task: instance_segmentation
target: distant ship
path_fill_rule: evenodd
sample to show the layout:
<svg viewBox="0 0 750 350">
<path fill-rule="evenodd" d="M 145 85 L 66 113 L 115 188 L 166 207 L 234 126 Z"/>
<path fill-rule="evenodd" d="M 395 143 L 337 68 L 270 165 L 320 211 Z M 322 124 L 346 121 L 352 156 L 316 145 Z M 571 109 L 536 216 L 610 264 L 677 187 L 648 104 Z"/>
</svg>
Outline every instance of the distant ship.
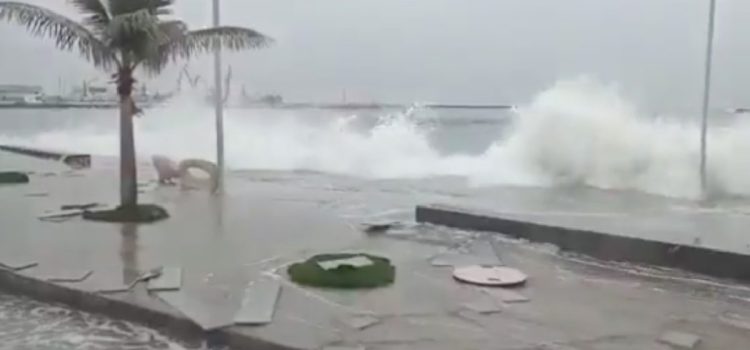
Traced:
<svg viewBox="0 0 750 350">
<path fill-rule="evenodd" d="M 271 107 L 275 108 L 284 105 L 284 101 L 282 96 L 278 94 L 251 95 L 247 93 L 244 87 L 243 87 L 241 92 L 240 101 L 239 100 L 240 107 Z"/>
<path fill-rule="evenodd" d="M 0 85 L 0 107 L 2 107 L 31 104 L 30 105 L 43 103 L 44 92 L 42 86 L 22 85 L 13 85 L 7 84 L 5 85 Z"/>
<path fill-rule="evenodd" d="M 119 98 L 114 90 L 114 86 L 99 85 L 84 81 L 81 86 L 74 87 L 68 95 L 46 95 L 42 87 L 34 85 L 0 85 L 0 108 L 29 109 L 81 108 L 119 108 Z M 139 108 L 147 108 L 166 101 L 172 94 L 149 94 L 146 87 L 135 88 L 133 96 L 134 101 Z"/>
</svg>

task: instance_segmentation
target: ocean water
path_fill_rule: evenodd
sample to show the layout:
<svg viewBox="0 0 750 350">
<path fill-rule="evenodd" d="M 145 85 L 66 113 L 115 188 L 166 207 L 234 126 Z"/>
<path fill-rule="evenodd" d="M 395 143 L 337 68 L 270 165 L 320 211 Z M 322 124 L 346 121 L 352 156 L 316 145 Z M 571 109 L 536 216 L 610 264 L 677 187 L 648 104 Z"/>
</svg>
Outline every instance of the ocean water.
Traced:
<svg viewBox="0 0 750 350">
<path fill-rule="evenodd" d="M 432 110 L 420 108 L 418 103 L 404 110 L 362 111 L 229 109 L 226 118 L 226 158 L 230 169 L 306 170 L 371 179 L 425 179 L 453 175 L 473 187 L 504 185 L 538 186 L 582 185 L 605 189 L 632 190 L 673 197 L 696 198 L 699 194 L 699 111 L 687 113 L 654 112 L 633 104 L 616 87 L 585 78 L 558 82 L 527 101 L 519 101 L 513 110 Z M 91 153 L 106 156 L 117 156 L 117 112 L 110 110 L 0 110 L 0 142 Z M 138 155 L 146 159 L 155 153 L 177 158 L 215 158 L 214 120 L 211 107 L 196 103 L 196 97 L 186 93 L 166 105 L 149 111 L 136 122 Z M 741 156 L 750 150 L 750 118 L 715 111 L 712 115 L 709 142 L 708 174 L 712 192 L 740 197 L 750 194 L 750 158 Z"/>
<path fill-rule="evenodd" d="M 475 189 L 461 194 L 480 193 L 482 188 L 501 186 L 557 187 L 569 185 L 642 192 L 678 198 L 696 198 L 699 193 L 698 164 L 699 160 L 698 115 L 648 111 L 630 102 L 617 88 L 584 78 L 559 82 L 510 110 L 431 110 L 420 107 L 420 102 L 402 110 L 360 111 L 245 109 L 228 109 L 226 117 L 226 154 L 228 167 L 241 175 L 249 170 L 268 170 L 264 176 L 296 176 L 307 171 L 322 182 L 349 181 L 345 186 L 366 186 L 368 191 L 397 183 L 405 185 L 415 196 L 449 192 L 451 187 Z M 148 329 L 0 293 L 0 349 L 37 348 L 74 349 L 128 348 L 133 349 L 181 349 L 185 346 Z M 0 110 L 0 143 L 91 153 L 109 161 L 118 154 L 117 110 Z M 194 102 L 200 99 L 188 93 L 139 117 L 136 122 L 137 152 L 145 163 L 154 153 L 176 158 L 215 158 L 213 108 Z M 750 151 L 750 123 L 742 116 L 715 112 L 712 117 L 709 139 L 709 170 L 711 189 L 717 193 L 741 197 L 750 194 L 750 158 L 743 156 Z M 344 214 L 366 215 L 354 207 L 343 209 Z M 113 166 L 111 162 L 94 166 Z"/>
<path fill-rule="evenodd" d="M 73 310 L 63 307 L 42 303 L 23 297 L 0 294 L 0 349 L 6 350 L 29 349 L 54 349 L 58 350 L 87 349 L 96 350 L 105 349 L 156 350 L 173 350 L 200 349 L 202 346 L 189 346 L 170 339 L 153 330 L 129 323 Z"/>
</svg>

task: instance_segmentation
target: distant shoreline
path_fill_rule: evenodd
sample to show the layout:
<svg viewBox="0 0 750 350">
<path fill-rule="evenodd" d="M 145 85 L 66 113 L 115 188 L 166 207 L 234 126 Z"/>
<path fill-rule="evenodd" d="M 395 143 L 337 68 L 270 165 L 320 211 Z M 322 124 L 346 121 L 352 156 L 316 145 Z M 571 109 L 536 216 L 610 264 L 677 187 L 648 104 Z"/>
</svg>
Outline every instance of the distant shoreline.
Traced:
<svg viewBox="0 0 750 350">
<path fill-rule="evenodd" d="M 320 109 L 343 110 L 369 110 L 392 109 L 405 109 L 416 105 L 380 103 L 313 103 L 301 102 L 301 103 L 261 104 L 256 104 L 233 106 L 228 106 L 228 108 L 235 109 Z M 0 109 L 114 109 L 119 108 L 119 104 L 108 103 L 104 104 L 98 103 L 87 104 L 87 103 L 56 103 L 51 103 L 27 104 L 23 103 L 11 104 L 0 104 Z M 514 107 L 510 105 L 492 104 L 423 104 L 418 106 L 422 108 L 433 109 L 478 109 L 487 110 L 510 109 Z"/>
</svg>

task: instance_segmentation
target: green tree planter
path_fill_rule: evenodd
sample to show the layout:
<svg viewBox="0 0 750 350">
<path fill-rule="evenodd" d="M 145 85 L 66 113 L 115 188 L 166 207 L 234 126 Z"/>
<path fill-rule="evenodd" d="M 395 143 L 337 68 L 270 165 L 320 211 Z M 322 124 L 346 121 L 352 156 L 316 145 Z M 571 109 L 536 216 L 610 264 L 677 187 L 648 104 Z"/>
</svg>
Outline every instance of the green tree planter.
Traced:
<svg viewBox="0 0 750 350">
<path fill-rule="evenodd" d="M 82 215 L 85 220 L 118 223 L 151 223 L 169 218 L 168 212 L 163 208 L 157 205 L 149 204 L 142 204 L 135 207 L 117 207 L 116 209 L 95 211 L 85 211 Z"/>
<path fill-rule="evenodd" d="M 288 273 L 292 280 L 297 283 L 303 285 L 319 287 L 346 289 L 373 288 L 380 287 L 392 284 L 395 279 L 395 268 L 387 258 L 364 254 L 322 254 L 314 256 L 303 262 L 291 265 L 288 269 Z M 325 270 L 317 263 L 325 261 L 353 258 L 359 256 L 367 257 L 374 263 L 368 266 L 356 267 L 348 265 L 343 265 L 331 270 Z"/>
<path fill-rule="evenodd" d="M 20 184 L 29 182 L 29 178 L 27 174 L 20 172 L 16 172 L 12 171 L 10 172 L 0 172 L 0 184 Z"/>
</svg>

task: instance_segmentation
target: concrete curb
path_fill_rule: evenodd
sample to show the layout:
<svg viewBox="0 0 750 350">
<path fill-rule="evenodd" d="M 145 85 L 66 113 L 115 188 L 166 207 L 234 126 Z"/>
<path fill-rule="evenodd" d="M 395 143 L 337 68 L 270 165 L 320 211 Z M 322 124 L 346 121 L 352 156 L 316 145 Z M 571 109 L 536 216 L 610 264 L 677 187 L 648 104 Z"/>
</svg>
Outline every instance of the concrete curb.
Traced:
<svg viewBox="0 0 750 350">
<path fill-rule="evenodd" d="M 140 324 L 158 330 L 174 338 L 188 342 L 205 341 L 211 344 L 227 345 L 231 349 L 245 350 L 299 350 L 244 334 L 231 328 L 222 329 L 210 332 L 206 332 L 193 322 L 176 311 L 172 312 L 148 306 L 135 300 L 121 300 L 114 297 L 84 291 L 22 275 L 9 270 L 0 269 L 0 290 L 9 293 L 29 297 L 43 302 L 58 303 L 65 305 L 74 309 Z"/>
<path fill-rule="evenodd" d="M 63 163 L 74 168 L 89 168 L 91 165 L 91 156 L 87 154 L 72 154 L 61 152 L 45 150 L 9 145 L 0 145 L 0 150 L 23 155 L 30 156 L 42 159 L 45 159 L 64 162 Z"/>
<path fill-rule="evenodd" d="M 557 226 L 501 217 L 502 214 L 485 213 L 478 211 L 441 205 L 429 205 L 416 207 L 416 221 L 461 229 L 499 233 L 512 237 L 525 239 L 530 241 L 554 244 L 562 250 L 580 253 L 603 260 L 632 262 L 676 268 L 721 278 L 726 278 L 750 282 L 750 255 L 714 250 L 708 248 L 668 243 L 623 236 L 608 232 L 597 232 L 588 230 Z"/>
</svg>

